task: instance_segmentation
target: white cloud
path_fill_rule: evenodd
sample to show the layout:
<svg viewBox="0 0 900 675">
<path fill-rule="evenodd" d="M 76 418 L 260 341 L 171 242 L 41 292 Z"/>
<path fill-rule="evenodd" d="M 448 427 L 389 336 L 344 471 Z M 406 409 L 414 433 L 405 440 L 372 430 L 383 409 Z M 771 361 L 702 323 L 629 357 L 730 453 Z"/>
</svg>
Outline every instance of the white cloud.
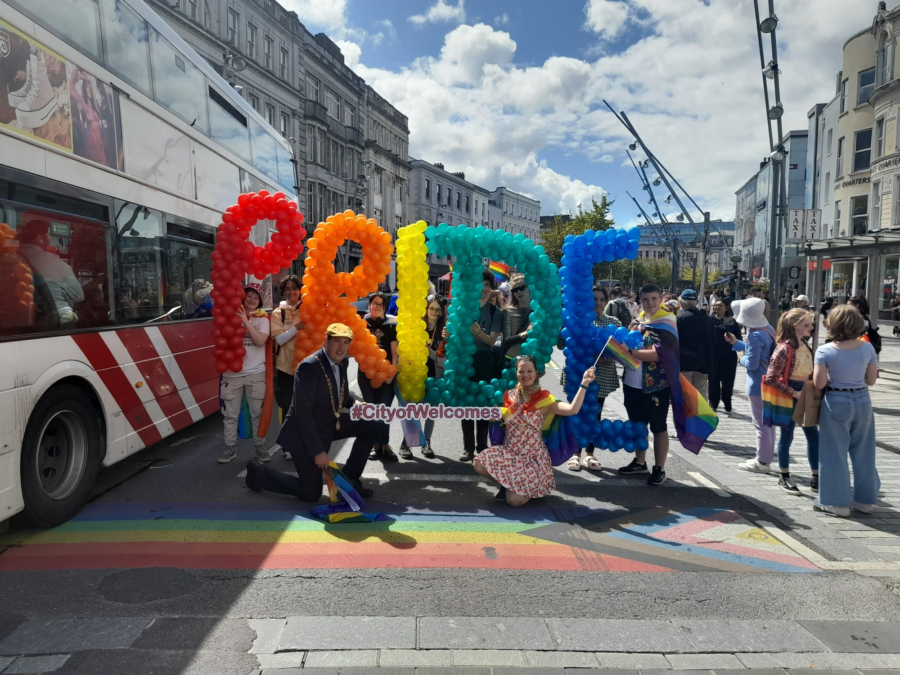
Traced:
<svg viewBox="0 0 900 675">
<path fill-rule="evenodd" d="M 282 0 L 281 4 L 288 10 L 296 12 L 301 22 L 306 25 L 320 28 L 330 34 L 344 33 L 346 23 L 347 0 Z"/>
<path fill-rule="evenodd" d="M 350 68 L 356 68 L 359 64 L 362 51 L 361 46 L 355 42 L 348 40 L 334 40 L 335 44 L 337 44 L 344 56 L 345 64 Z"/>
<path fill-rule="evenodd" d="M 508 13 L 504 12 L 504 13 L 494 18 L 493 22 L 495 26 L 506 25 L 509 23 L 509 17 Z"/>
<path fill-rule="evenodd" d="M 629 8 L 626 3 L 613 0 L 589 0 L 585 6 L 585 27 L 597 34 L 602 39 L 613 39 L 618 36 L 624 27 L 629 17 Z"/>
<path fill-rule="evenodd" d="M 448 0 L 438 0 L 425 13 L 411 16 L 407 20 L 416 25 L 423 25 L 427 23 L 452 22 L 462 23 L 466 17 L 464 6 L 464 0 L 459 0 L 456 5 L 449 4 Z"/>
<path fill-rule="evenodd" d="M 501 185 L 541 198 L 543 214 L 570 211 L 605 192 L 600 186 L 570 173 L 559 160 L 545 161 L 546 156 L 581 155 L 596 166 L 598 175 L 624 175 L 633 195 L 643 194 L 624 153 L 631 137 L 601 102 L 606 99 L 618 110 L 625 110 L 650 147 L 713 217 L 733 217 L 735 190 L 754 174 L 768 149 L 752 2 L 748 0 L 630 0 L 618 29 L 610 20 L 598 25 L 597 42 L 608 49 L 608 37 L 621 34 L 626 21 L 640 22 L 642 38 L 617 53 L 604 53 L 586 58 L 554 57 L 528 67 L 517 65 L 517 44 L 507 32 L 483 24 L 459 26 L 447 33 L 439 57 L 422 57 L 396 72 L 359 65 L 355 70 L 410 119 L 410 155 L 466 172 L 466 178 L 489 189 Z M 848 37 L 870 25 L 875 10 L 866 3 L 849 3 L 842 0 L 795 0 L 780 7 L 778 33 L 785 129 L 807 129 L 806 112 L 817 102 L 828 102 L 834 95 L 834 75 L 841 68 L 842 46 Z M 624 221 L 635 216 L 625 192 L 615 195 Z"/>
</svg>

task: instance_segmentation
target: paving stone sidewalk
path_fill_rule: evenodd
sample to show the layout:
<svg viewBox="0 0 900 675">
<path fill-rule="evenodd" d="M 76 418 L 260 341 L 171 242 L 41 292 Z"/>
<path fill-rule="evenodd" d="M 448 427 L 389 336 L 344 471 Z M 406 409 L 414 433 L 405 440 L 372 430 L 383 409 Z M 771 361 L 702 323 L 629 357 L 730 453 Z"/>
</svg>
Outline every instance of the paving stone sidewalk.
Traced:
<svg viewBox="0 0 900 675">
<path fill-rule="evenodd" d="M 496 617 L 295 617 L 278 619 L 132 618 L 95 618 L 88 620 L 24 621 L 0 641 L 0 673 L 106 674 L 136 672 L 200 675 L 323 673 L 390 673 L 438 673 L 440 669 L 494 674 L 508 668 L 523 672 L 562 672 L 566 669 L 608 669 L 621 669 L 630 671 L 783 669 L 900 669 L 900 622 L 689 620 L 650 621 Z"/>
</svg>

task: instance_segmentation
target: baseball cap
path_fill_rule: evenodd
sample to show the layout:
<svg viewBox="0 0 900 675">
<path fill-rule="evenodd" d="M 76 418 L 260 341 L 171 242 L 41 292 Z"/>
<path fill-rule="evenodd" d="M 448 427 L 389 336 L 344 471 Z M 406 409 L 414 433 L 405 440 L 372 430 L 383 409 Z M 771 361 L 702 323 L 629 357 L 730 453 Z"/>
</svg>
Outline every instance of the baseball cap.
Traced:
<svg viewBox="0 0 900 675">
<path fill-rule="evenodd" d="M 699 297 L 697 291 L 692 289 L 686 289 L 681 293 L 680 298 L 683 300 L 693 301 L 697 301 Z"/>
<path fill-rule="evenodd" d="M 326 331 L 326 336 L 333 337 L 339 337 L 353 339 L 353 331 L 347 326 L 340 323 L 334 323 L 329 325 Z"/>
</svg>

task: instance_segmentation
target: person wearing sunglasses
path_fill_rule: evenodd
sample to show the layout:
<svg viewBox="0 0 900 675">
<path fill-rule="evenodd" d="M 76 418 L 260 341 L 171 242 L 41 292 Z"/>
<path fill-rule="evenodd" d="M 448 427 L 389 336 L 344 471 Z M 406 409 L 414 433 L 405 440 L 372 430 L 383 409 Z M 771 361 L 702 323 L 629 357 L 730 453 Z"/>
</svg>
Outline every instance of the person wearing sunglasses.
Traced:
<svg viewBox="0 0 900 675">
<path fill-rule="evenodd" d="M 364 317 L 369 331 L 374 336 L 380 349 L 384 350 L 392 364 L 396 367 L 398 360 L 398 343 L 396 318 L 385 314 L 390 301 L 390 295 L 376 291 L 368 296 L 368 314 Z M 364 402 L 389 406 L 394 398 L 393 378 L 389 378 L 376 388 L 363 370 L 359 369 L 357 379 Z M 399 460 L 389 444 L 390 424 L 385 422 L 380 424 L 381 430 L 376 436 L 376 441 L 368 459 L 393 462 Z"/>
<path fill-rule="evenodd" d="M 426 325 L 428 353 L 427 366 L 427 376 L 431 378 L 438 378 L 443 376 L 443 365 L 446 359 L 444 350 L 445 341 L 442 335 L 446 321 L 446 300 L 440 296 L 432 294 L 427 297 L 426 313 L 423 319 Z M 431 442 L 435 421 L 429 418 L 425 420 L 424 429 L 425 444 L 422 450 L 422 455 L 427 458 L 434 458 L 435 454 Z M 413 455 L 404 437 L 399 450 L 400 457 L 404 459 L 411 459 Z"/>
<path fill-rule="evenodd" d="M 288 275 L 280 281 L 279 289 L 283 299 L 271 316 L 271 329 L 272 337 L 275 342 L 275 357 L 274 392 L 276 402 L 279 407 L 279 420 L 283 422 L 291 405 L 293 394 L 295 345 L 297 333 L 304 325 L 300 318 L 300 306 L 302 282 L 296 275 Z M 285 460 L 293 459 L 288 451 L 283 451 Z"/>
<path fill-rule="evenodd" d="M 512 274 L 510 281 L 511 291 L 509 304 L 503 309 L 502 334 L 502 342 L 498 349 L 501 355 L 509 359 L 515 358 L 519 353 L 522 343 L 527 339 L 528 331 L 531 327 L 529 320 L 531 312 L 530 304 L 531 300 L 530 291 L 525 281 L 524 275 L 520 273 Z M 509 367 L 510 363 L 504 363 L 503 368 Z"/>
</svg>

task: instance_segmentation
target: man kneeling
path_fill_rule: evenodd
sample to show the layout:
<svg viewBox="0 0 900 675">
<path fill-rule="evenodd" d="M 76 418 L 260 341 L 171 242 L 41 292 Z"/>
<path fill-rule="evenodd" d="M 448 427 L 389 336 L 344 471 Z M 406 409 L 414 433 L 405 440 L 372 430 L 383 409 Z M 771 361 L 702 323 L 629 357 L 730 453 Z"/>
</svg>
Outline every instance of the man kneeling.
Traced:
<svg viewBox="0 0 900 675">
<path fill-rule="evenodd" d="M 379 423 L 372 421 L 353 420 L 343 409 L 352 407 L 355 401 L 349 392 L 346 361 L 353 335 L 352 330 L 345 325 L 336 323 L 328 326 L 324 348 L 303 360 L 296 370 L 293 387 L 293 400 L 277 440 L 285 451 L 290 453 L 299 477 L 294 477 L 262 465 L 256 458 L 247 463 L 246 485 L 255 492 L 263 490 L 295 496 L 302 501 L 315 502 L 323 495 L 323 471 L 329 464 L 328 453 L 333 441 L 348 438 L 355 438 L 349 457 L 343 468 L 343 472 L 363 498 L 372 497 L 372 490 L 363 487 L 360 478 L 379 430 Z"/>
</svg>

